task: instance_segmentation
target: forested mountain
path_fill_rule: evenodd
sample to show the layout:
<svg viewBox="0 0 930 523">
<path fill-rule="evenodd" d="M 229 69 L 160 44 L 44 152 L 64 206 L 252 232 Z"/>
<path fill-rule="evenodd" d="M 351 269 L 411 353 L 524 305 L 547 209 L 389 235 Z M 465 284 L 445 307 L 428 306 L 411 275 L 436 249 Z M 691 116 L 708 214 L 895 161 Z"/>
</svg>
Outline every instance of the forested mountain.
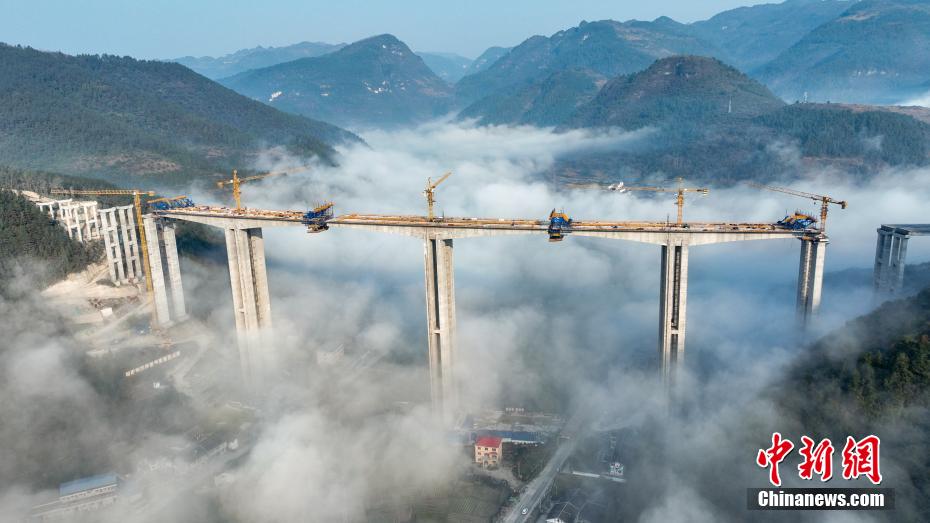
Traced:
<svg viewBox="0 0 930 523">
<path fill-rule="evenodd" d="M 460 118 L 469 119 L 476 119 L 479 125 L 510 124 L 545 126 L 556 126 L 562 123 L 580 107 L 593 99 L 606 81 L 605 77 L 589 69 L 568 69 L 554 72 L 541 81 L 533 83 L 518 89 L 512 94 L 486 97 L 472 104 L 460 112 Z"/>
<path fill-rule="evenodd" d="M 788 0 L 782 3 L 766 3 L 724 11 L 707 20 L 692 23 L 689 27 L 696 35 L 716 45 L 721 54 L 716 57 L 744 71 L 750 71 L 768 62 L 800 40 L 808 33 L 824 23 L 834 19 L 851 6 L 854 0 Z"/>
<path fill-rule="evenodd" d="M 203 56 L 199 57 L 188 56 L 169 60 L 181 64 L 211 79 L 217 79 L 234 75 L 248 70 L 266 67 L 302 58 L 321 56 L 342 48 L 347 44 L 332 44 L 320 42 L 303 42 L 292 45 L 279 47 L 258 47 L 240 50 L 233 53 L 218 57 Z"/>
<path fill-rule="evenodd" d="M 806 93 L 811 101 L 837 101 L 851 103 L 897 103 L 916 94 L 923 94 L 930 75 L 930 4 L 922 0 L 865 0 L 854 4 L 838 17 L 816 28 L 769 63 L 758 70 L 756 75 L 778 94 L 790 100 L 804 99 Z"/>
<path fill-rule="evenodd" d="M 284 145 L 294 154 L 332 158 L 333 151 L 329 144 L 358 138 L 332 125 L 280 112 L 237 94 L 177 64 L 107 56 L 71 56 L 0 44 L 0 158 L 8 166 L 108 177 L 132 175 L 154 175 L 162 182 L 187 182 L 196 177 L 247 165 L 254 156 L 269 146 Z"/>
<path fill-rule="evenodd" d="M 773 384 L 767 395 L 777 407 L 776 418 L 791 418 L 806 433 L 842 442 L 848 434 L 860 438 L 871 433 L 881 437 L 881 453 L 886 479 L 881 486 L 893 487 L 903 502 L 896 507 L 896 521 L 921 521 L 930 510 L 930 486 L 926 474 L 930 467 L 930 287 L 911 298 L 886 303 L 871 313 L 851 321 L 825 336 L 802 354 L 787 371 L 786 377 Z M 901 469 L 889 473 L 888 462 Z"/>
<path fill-rule="evenodd" d="M 805 170 L 832 166 L 863 177 L 889 166 L 918 166 L 930 163 L 930 125 L 902 112 L 864 106 L 849 107 L 835 104 L 795 104 L 787 106 L 757 82 L 715 59 L 696 57 L 663 58 L 641 73 L 615 78 L 602 88 L 597 96 L 564 121 L 564 127 L 619 127 L 625 129 L 650 128 L 649 142 L 635 149 L 590 152 L 561 160 L 548 175 L 565 183 L 610 183 L 621 181 L 662 180 L 682 176 L 723 185 L 749 179 L 764 180 L 784 176 L 794 177 Z"/>
<path fill-rule="evenodd" d="M 12 293 L 11 286 L 19 271 L 28 266 L 31 276 L 39 279 L 38 286 L 43 286 L 74 271 L 82 270 L 90 263 L 97 260 L 103 252 L 102 246 L 91 243 L 83 244 L 69 238 L 64 228 L 50 220 L 47 214 L 39 210 L 37 206 L 24 197 L 4 189 L 0 189 L 0 259 L 0 297 Z"/>
<path fill-rule="evenodd" d="M 765 87 L 737 70 L 715 59 L 695 56 L 680 56 L 661 59 L 642 72 L 613 79 L 604 86 L 593 100 L 582 106 L 564 124 L 575 127 L 619 127 L 630 129 L 673 122 L 677 125 L 697 124 L 704 125 L 725 119 L 732 120 L 756 116 L 774 111 L 785 104 Z"/>
<path fill-rule="evenodd" d="M 451 108 L 452 88 L 428 68 L 424 61 L 393 35 L 380 35 L 356 42 L 336 52 L 316 58 L 306 58 L 244 73 L 222 80 L 223 84 L 241 93 L 283 110 L 350 126 L 387 126 L 410 123 L 442 115 Z"/>
<path fill-rule="evenodd" d="M 469 73 L 469 67 L 472 62 L 472 60 L 453 53 L 423 52 L 417 52 L 416 54 L 421 57 L 427 66 L 438 76 L 452 85 L 465 75 Z"/>
<path fill-rule="evenodd" d="M 558 32 L 549 37 L 533 36 L 514 48 L 483 71 L 465 77 L 456 84 L 456 94 L 461 104 L 466 105 L 497 92 L 509 97 L 515 90 L 545 78 L 557 71 L 576 68 L 589 69 L 608 77 L 631 73 L 644 69 L 658 58 L 679 54 L 693 54 L 710 55 L 719 54 L 713 45 L 691 34 L 688 27 L 665 17 L 649 22 L 634 21 L 622 22 L 607 20 L 588 23 L 583 21 L 579 26 Z"/>
</svg>

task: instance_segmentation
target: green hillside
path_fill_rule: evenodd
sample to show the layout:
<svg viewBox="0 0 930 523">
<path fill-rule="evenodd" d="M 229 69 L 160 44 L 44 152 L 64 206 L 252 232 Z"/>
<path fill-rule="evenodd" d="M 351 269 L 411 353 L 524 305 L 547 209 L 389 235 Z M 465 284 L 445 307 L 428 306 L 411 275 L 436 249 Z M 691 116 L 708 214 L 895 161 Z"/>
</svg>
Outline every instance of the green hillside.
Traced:
<svg viewBox="0 0 930 523">
<path fill-rule="evenodd" d="M 689 28 L 698 36 L 714 44 L 723 53 L 717 57 L 743 70 L 750 71 L 777 57 L 779 53 L 792 46 L 817 27 L 836 18 L 852 4 L 851 0 L 788 0 L 780 3 L 766 3 L 726 10 L 708 19 L 690 24 Z"/>
<path fill-rule="evenodd" d="M 595 127 L 614 126 L 631 129 L 673 121 L 677 124 L 705 124 L 718 121 L 739 119 L 761 115 L 778 109 L 785 104 L 762 85 L 716 59 L 694 56 L 677 56 L 658 60 L 643 71 L 629 76 L 615 78 L 606 84 L 592 101 L 582 107 L 564 123 L 570 127 Z"/>
<path fill-rule="evenodd" d="M 9 166 L 115 179 L 136 175 L 156 176 L 159 182 L 186 182 L 190 179 L 247 165 L 259 152 L 271 146 L 284 146 L 295 154 L 321 157 L 330 162 L 334 153 L 330 144 L 357 138 L 335 126 L 296 116 L 285 114 L 241 96 L 177 64 L 108 56 L 71 56 L 0 44 L 0 158 Z"/>
<path fill-rule="evenodd" d="M 526 40 L 482 71 L 462 78 L 456 85 L 456 95 L 461 105 L 468 105 L 488 96 L 509 96 L 514 90 L 543 79 L 557 71 L 569 69 L 589 69 L 607 77 L 632 73 L 646 68 L 658 58 L 678 54 L 715 54 L 714 46 L 689 33 L 688 27 L 663 16 L 652 22 L 631 21 L 622 23 L 611 20 L 592 22 L 582 22 L 579 26 L 560 31 L 548 37 L 536 35 Z"/>
<path fill-rule="evenodd" d="M 652 134 L 639 148 L 585 153 L 560 160 L 548 175 L 569 184 L 659 181 L 682 177 L 725 185 L 747 180 L 763 180 L 798 176 L 804 169 L 837 168 L 864 178 L 890 166 L 921 166 L 930 162 L 930 125 L 908 114 L 879 107 L 814 104 L 786 105 L 759 83 L 715 59 L 700 57 L 672 57 L 659 60 L 643 72 L 613 79 L 604 86 L 596 96 L 563 122 L 565 128 L 619 127 L 626 130 L 648 128 Z M 499 109 L 498 115 L 505 116 L 510 113 Z"/>
<path fill-rule="evenodd" d="M 306 58 L 251 71 L 221 80 L 223 84 L 238 92 L 279 109 L 348 126 L 389 126 L 413 123 L 445 114 L 451 106 L 452 88 L 427 67 L 422 58 L 414 53 L 402 42 L 391 35 L 380 35 L 356 42 L 335 52 L 315 58 Z"/>
<path fill-rule="evenodd" d="M 102 245 L 83 244 L 69 238 L 65 230 L 50 220 L 48 216 L 26 198 L 4 189 L 0 189 L 0 260 L 0 295 L 8 295 L 15 292 L 11 287 L 24 269 L 29 268 L 29 275 L 38 279 L 37 286 L 41 287 L 74 271 L 82 270 L 90 263 L 97 260 L 103 253 Z"/>
<path fill-rule="evenodd" d="M 930 79 L 930 4 L 921 0 L 867 0 L 852 4 L 849 9 L 836 18 L 818 27 L 753 74 L 771 87 L 773 91 L 790 100 L 804 99 L 806 93 L 811 101 L 838 101 L 850 103 L 897 103 L 916 94 L 924 94 L 921 86 Z"/>
<path fill-rule="evenodd" d="M 492 96 L 479 100 L 460 112 L 459 118 L 476 119 L 479 125 L 507 124 L 518 124 L 544 126 L 556 126 L 562 123 L 582 105 L 592 100 L 606 81 L 604 77 L 592 70 L 580 69 L 569 69 L 555 72 L 541 81 L 521 88 L 509 96 Z"/>
</svg>

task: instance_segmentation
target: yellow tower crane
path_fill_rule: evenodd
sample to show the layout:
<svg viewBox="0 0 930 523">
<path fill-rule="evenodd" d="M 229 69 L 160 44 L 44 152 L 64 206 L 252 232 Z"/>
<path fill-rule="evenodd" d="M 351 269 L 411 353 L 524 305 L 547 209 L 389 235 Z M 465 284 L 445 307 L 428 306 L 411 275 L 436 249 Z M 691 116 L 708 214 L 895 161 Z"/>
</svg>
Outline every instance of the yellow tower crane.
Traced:
<svg viewBox="0 0 930 523">
<path fill-rule="evenodd" d="M 72 189 L 52 189 L 50 194 L 75 195 L 132 196 L 136 220 L 137 230 L 140 246 L 143 256 L 144 268 L 147 292 L 151 294 L 153 290 L 151 274 L 151 269 L 147 246 L 147 242 L 142 220 L 141 196 L 146 196 L 151 197 L 155 196 L 155 192 L 135 189 L 102 189 L 94 190 Z"/>
<path fill-rule="evenodd" d="M 683 186 L 683 179 L 679 176 L 677 179 L 678 186 L 675 188 L 653 187 L 649 186 L 633 187 L 625 186 L 621 184 L 610 185 L 607 189 L 614 190 L 621 192 L 632 191 L 649 191 L 654 192 L 677 193 L 677 200 L 676 202 L 678 210 L 677 217 L 677 225 L 683 225 L 683 208 L 685 200 L 685 193 L 689 192 L 693 192 L 705 195 L 709 194 L 709 189 L 705 188 L 687 188 Z"/>
<path fill-rule="evenodd" d="M 426 187 L 423 193 L 427 200 L 428 212 L 428 220 L 431 221 L 434 219 L 434 213 L 433 209 L 435 201 L 434 196 L 434 192 L 437 186 L 448 178 L 453 173 L 447 172 L 440 178 L 436 182 L 432 182 L 431 178 L 428 178 Z"/>
<path fill-rule="evenodd" d="M 820 233 L 824 234 L 825 230 L 829 204 L 839 205 L 842 209 L 846 209 L 848 205 L 847 201 L 837 200 L 828 196 L 809 193 L 781 187 L 771 186 L 750 182 L 747 184 L 756 188 L 783 193 L 813 200 L 821 203 L 820 224 Z"/>
<path fill-rule="evenodd" d="M 297 171 L 306 170 L 308 168 L 298 167 L 283 171 L 269 172 L 241 178 L 238 175 L 237 170 L 232 170 L 232 178 L 228 180 L 217 182 L 217 187 L 221 189 L 228 185 L 232 186 L 233 197 L 235 204 L 235 211 L 242 211 L 241 202 L 241 193 L 240 184 L 279 175 L 287 175 L 288 171 L 299 170 Z"/>
</svg>

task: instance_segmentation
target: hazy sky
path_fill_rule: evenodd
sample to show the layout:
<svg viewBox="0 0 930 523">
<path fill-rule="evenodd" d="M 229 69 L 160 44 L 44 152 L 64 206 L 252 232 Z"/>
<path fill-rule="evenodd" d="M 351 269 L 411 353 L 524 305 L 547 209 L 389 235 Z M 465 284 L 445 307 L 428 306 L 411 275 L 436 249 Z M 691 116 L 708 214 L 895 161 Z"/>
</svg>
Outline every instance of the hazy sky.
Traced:
<svg viewBox="0 0 930 523">
<path fill-rule="evenodd" d="M 417 51 L 453 51 L 472 58 L 491 45 L 513 46 L 533 34 L 547 35 L 585 20 L 614 19 L 653 19 L 664 14 L 684 23 L 707 18 L 724 9 L 764 2 L 757 0 L 654 0 L 647 2 L 620 0 L 474 0 L 467 2 L 424 0 L 397 0 L 390 2 L 347 0 L 308 1 L 296 0 L 257 1 L 229 0 L 32 0 L 0 0 L 0 41 L 69 53 L 105 53 L 148 58 L 170 58 L 187 55 L 219 55 L 256 45 L 277 46 L 304 41 L 350 42 L 375 34 L 392 33 Z"/>
</svg>

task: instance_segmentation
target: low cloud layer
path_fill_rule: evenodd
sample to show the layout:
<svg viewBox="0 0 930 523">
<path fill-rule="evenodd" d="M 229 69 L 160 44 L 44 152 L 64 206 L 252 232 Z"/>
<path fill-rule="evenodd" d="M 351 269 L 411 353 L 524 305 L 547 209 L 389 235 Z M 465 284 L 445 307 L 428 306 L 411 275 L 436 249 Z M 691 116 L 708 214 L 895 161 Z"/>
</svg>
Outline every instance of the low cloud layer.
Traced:
<svg viewBox="0 0 930 523">
<path fill-rule="evenodd" d="M 223 511 L 245 521 L 294 521 L 315 513 L 322 520 L 365 520 L 365 509 L 383 497 L 383 489 L 403 485 L 401 495 L 414 496 L 455 476 L 457 456 L 428 421 L 422 241 L 338 228 L 314 236 L 297 227 L 265 230 L 276 340 L 275 351 L 284 368 L 268 387 L 267 422 L 253 451 L 236 470 L 236 483 L 218 498 Z M 567 409 L 580 401 L 607 415 L 603 424 L 635 425 L 660 410 L 655 372 L 659 248 L 650 245 L 572 237 L 553 245 L 540 235 L 455 240 L 459 375 L 464 403 L 471 407 L 525 406 L 545 410 Z M 593 189 L 566 189 L 553 186 L 543 174 L 560 156 L 586 150 L 637 147 L 650 140 L 651 132 L 563 133 L 531 128 L 484 127 L 438 122 L 407 131 L 369 133 L 364 137 L 369 145 L 342 149 L 339 167 L 313 166 L 309 172 L 243 186 L 243 200 L 250 208 L 303 209 L 325 200 L 335 200 L 337 212 L 424 214 L 423 185 L 447 171 L 455 173 L 437 191 L 437 210 L 444 215 L 545 219 L 554 206 L 581 220 L 662 220 L 675 215 L 674 195 L 647 197 Z M 715 444 L 739 441 L 737 414 L 798 353 L 793 302 L 799 250 L 796 239 L 696 247 L 691 250 L 686 389 L 691 413 L 673 421 L 676 433 L 694 432 L 694 459 L 675 453 L 670 459 L 681 459 L 679 479 L 669 477 L 661 496 L 644 501 L 643 521 L 728 519 L 706 488 L 695 484 Z M 793 187 L 849 200 L 849 210 L 830 209 L 827 271 L 871 266 L 878 224 L 928 221 L 922 196 L 930 193 L 930 170 L 883 172 L 864 182 L 835 173 L 808 174 L 803 181 L 784 181 Z M 687 199 L 685 220 L 773 222 L 797 208 L 818 214 L 817 203 L 739 186 Z M 192 308 L 218 332 L 232 332 L 228 278 L 223 267 L 207 269 L 186 261 L 183 268 Z M 831 288 L 828 278 L 820 333 L 870 309 L 867 288 Z M 365 372 L 317 366 L 316 353 L 344 346 L 348 361 L 373 362 Z M 254 168 L 273 169 L 292 166 L 292 160 L 269 153 Z M 927 260 L 930 248 L 913 240 L 909 260 Z M 1 500 L 21 498 L 31 487 L 14 483 Z M 38 351 L 4 367 L 10 373 L 46 353 Z M 197 202 L 216 202 L 216 195 L 192 192 Z M 756 470 L 748 457 L 739 482 Z M 780 145 L 787 162 L 794 161 L 789 145 Z"/>
</svg>

